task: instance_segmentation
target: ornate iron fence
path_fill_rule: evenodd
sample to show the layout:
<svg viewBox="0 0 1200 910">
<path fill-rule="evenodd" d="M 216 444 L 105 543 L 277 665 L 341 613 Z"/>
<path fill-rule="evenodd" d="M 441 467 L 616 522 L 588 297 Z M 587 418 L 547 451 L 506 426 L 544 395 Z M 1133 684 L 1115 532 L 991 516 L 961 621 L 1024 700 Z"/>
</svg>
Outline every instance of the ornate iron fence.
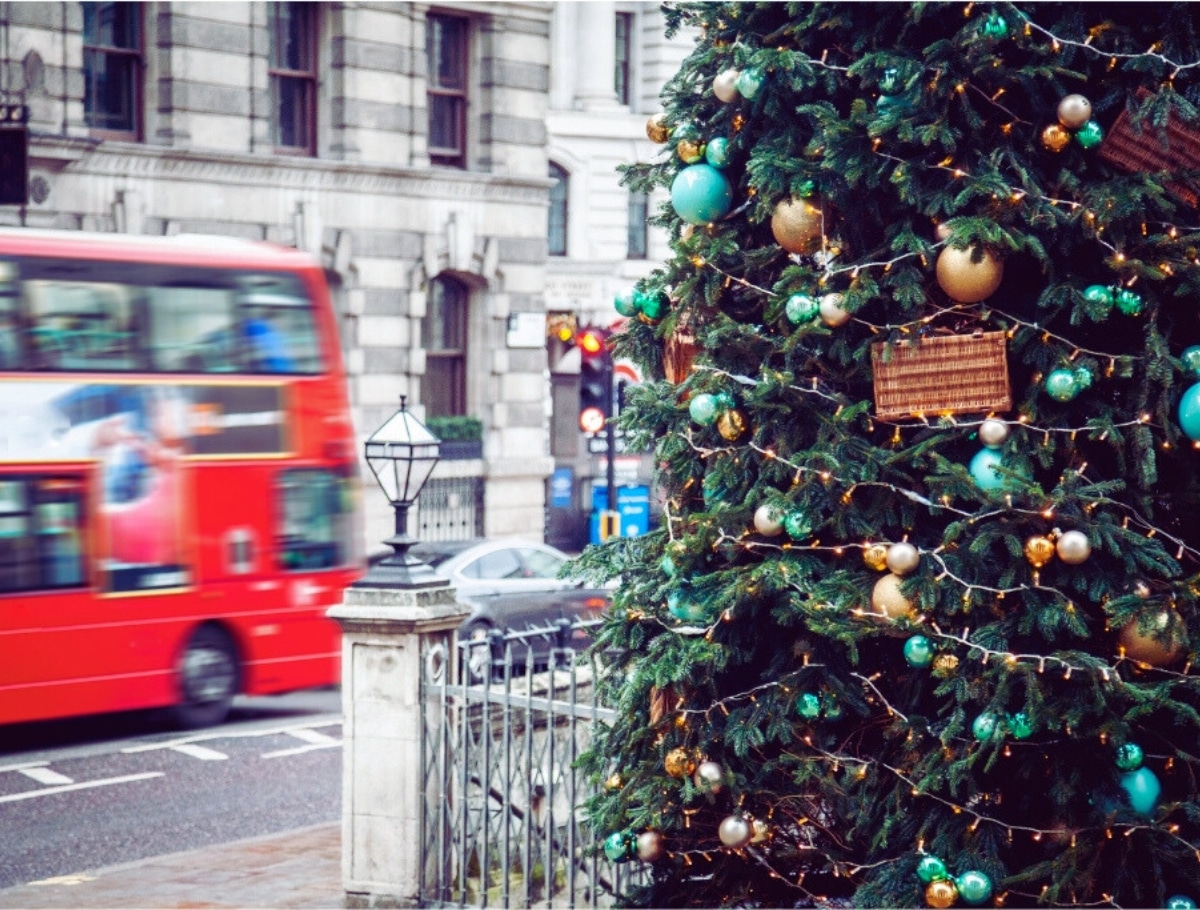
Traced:
<svg viewBox="0 0 1200 910">
<path fill-rule="evenodd" d="M 440 644 L 428 648 L 424 656 L 422 770 L 423 793 L 421 902 L 427 906 L 607 907 L 630 883 L 628 876 L 646 874 L 641 864 L 618 865 L 608 862 L 599 848 L 605 834 L 591 830 L 578 809 L 591 791 L 574 764 L 591 740 L 594 725 L 612 720 L 614 712 L 598 703 L 593 683 L 604 666 L 566 647 L 578 630 L 597 625 L 596 621 L 574 624 L 564 621 L 556 626 L 458 644 L 457 662 Z"/>
<path fill-rule="evenodd" d="M 422 489 L 416 510 L 416 536 L 423 541 L 438 541 L 465 540 L 484 536 L 484 478 L 473 476 L 461 477 L 431 478 Z"/>
</svg>

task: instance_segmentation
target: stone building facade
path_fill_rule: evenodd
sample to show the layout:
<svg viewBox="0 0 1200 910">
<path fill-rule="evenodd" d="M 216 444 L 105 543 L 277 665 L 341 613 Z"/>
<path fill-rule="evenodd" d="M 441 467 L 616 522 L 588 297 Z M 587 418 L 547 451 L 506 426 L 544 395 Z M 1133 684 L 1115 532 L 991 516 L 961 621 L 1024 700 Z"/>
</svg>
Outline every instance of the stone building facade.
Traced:
<svg viewBox="0 0 1200 910">
<path fill-rule="evenodd" d="M 363 439 L 390 415 L 402 394 L 421 416 L 475 416 L 482 425 L 481 457 L 442 462 L 436 476 L 476 481 L 483 501 L 477 531 L 490 536 L 543 537 L 551 473 L 551 356 L 543 333 L 547 311 L 571 311 L 582 322 L 611 317 L 611 294 L 660 259 L 661 240 L 651 240 L 643 259 L 627 256 L 628 204 L 614 165 L 653 153 L 643 130 L 659 86 L 672 70 L 656 7 L 651 3 L 379 2 L 268 3 L 230 2 L 8 3 L 0 7 L 0 101 L 24 103 L 30 112 L 30 201 L 25 207 L 0 207 L 0 224 L 134 234 L 210 233 L 276 241 L 306 250 L 323 263 L 338 307 L 356 426 Z M 571 174 L 567 253 L 552 255 L 547 245 L 552 163 Z M 614 55 L 606 38 L 618 23 L 632 30 L 633 86 L 623 102 L 613 92 Z M 387 505 L 367 489 L 367 540 L 379 540 L 390 532 Z"/>
</svg>

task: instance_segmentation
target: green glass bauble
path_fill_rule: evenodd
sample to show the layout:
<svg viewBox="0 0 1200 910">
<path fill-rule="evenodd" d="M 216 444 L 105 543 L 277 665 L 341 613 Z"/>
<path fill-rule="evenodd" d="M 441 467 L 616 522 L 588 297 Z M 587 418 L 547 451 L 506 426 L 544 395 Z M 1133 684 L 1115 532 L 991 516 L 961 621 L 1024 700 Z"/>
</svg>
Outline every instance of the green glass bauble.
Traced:
<svg viewBox="0 0 1200 910">
<path fill-rule="evenodd" d="M 715 422 L 718 414 L 721 409 L 717 397 L 707 393 L 699 393 L 692 397 L 688 405 L 689 415 L 694 422 L 703 426 L 708 426 Z"/>
<path fill-rule="evenodd" d="M 1136 813 L 1145 816 L 1151 816 L 1157 806 L 1159 797 L 1161 793 L 1161 785 L 1156 775 L 1148 768 L 1144 766 L 1135 770 L 1123 774 L 1120 780 L 1120 786 L 1125 790 L 1131 806 Z"/>
<path fill-rule="evenodd" d="M 1116 294 L 1115 300 L 1117 308 L 1125 315 L 1134 316 L 1140 315 L 1144 308 L 1144 303 L 1143 298 L 1139 294 L 1127 289 L 1121 289 Z"/>
<path fill-rule="evenodd" d="M 660 560 L 660 569 L 668 578 L 674 578 L 677 572 L 677 567 L 673 559 L 669 554 L 664 554 Z"/>
<path fill-rule="evenodd" d="M 1094 381 L 1094 377 L 1092 372 L 1087 366 L 1080 366 L 1073 371 L 1079 391 L 1082 391 L 1091 387 Z"/>
<path fill-rule="evenodd" d="M 933 664 L 934 650 L 931 640 L 923 635 L 914 635 L 907 640 L 903 647 L 903 657 L 911 667 L 924 668 Z"/>
<path fill-rule="evenodd" d="M 1200 345 L 1194 345 L 1187 348 L 1181 353 L 1180 358 L 1185 369 L 1195 378 L 1200 378 Z"/>
<path fill-rule="evenodd" d="M 703 605 L 695 601 L 690 597 L 679 591 L 673 591 L 668 596 L 667 604 L 669 613 L 677 619 L 687 622 L 708 622 L 711 618 L 708 609 Z"/>
<path fill-rule="evenodd" d="M 1075 398 L 1080 390 L 1078 380 L 1074 370 L 1060 368 L 1054 370 L 1046 377 L 1045 384 L 1046 393 L 1059 402 L 1068 402 Z"/>
<path fill-rule="evenodd" d="M 723 137 L 718 137 L 709 141 L 706 147 L 705 155 L 705 159 L 708 164 L 716 168 L 723 168 L 728 164 L 730 152 L 730 145 L 728 140 Z"/>
<path fill-rule="evenodd" d="M 1096 147 L 1102 142 L 1104 137 L 1102 128 L 1099 123 L 1094 120 L 1088 120 L 1075 134 L 1075 138 L 1078 144 L 1085 149 L 1091 149 Z"/>
<path fill-rule="evenodd" d="M 993 885 L 991 880 L 985 873 L 975 870 L 969 870 L 958 876 L 956 880 L 959 897 L 963 902 L 973 906 L 981 905 L 989 899 L 993 892 Z"/>
<path fill-rule="evenodd" d="M 977 717 L 972 724 L 972 733 L 976 740 L 983 742 L 992 738 L 996 733 L 999 728 L 999 720 L 996 715 L 989 712 L 984 712 Z"/>
<path fill-rule="evenodd" d="M 924 854 L 917 864 L 916 873 L 921 882 L 927 884 L 934 881 L 948 879 L 949 875 L 945 863 L 939 858 L 933 855 Z"/>
<path fill-rule="evenodd" d="M 1009 28 L 1007 21 L 998 13 L 993 11 L 989 13 L 980 28 L 980 31 L 983 36 L 994 39 L 1002 39 L 1008 36 Z"/>
<path fill-rule="evenodd" d="M 816 319 L 820 311 L 820 303 L 808 294 L 798 293 L 790 296 L 785 307 L 786 316 L 792 323 L 797 325 L 811 322 Z"/>
<path fill-rule="evenodd" d="M 1184 895 L 1174 895 L 1166 899 L 1164 906 L 1167 910 L 1196 910 L 1197 905 L 1192 899 Z"/>
<path fill-rule="evenodd" d="M 1084 290 L 1083 295 L 1087 301 L 1103 304 L 1108 307 L 1114 306 L 1115 301 L 1115 295 L 1112 288 L 1104 285 L 1090 285 Z"/>
<path fill-rule="evenodd" d="M 1124 771 L 1132 771 L 1141 767 L 1144 759 L 1144 752 L 1137 743 L 1126 743 L 1117 748 L 1115 760 L 1117 767 Z"/>
<path fill-rule="evenodd" d="M 662 318 L 668 306 L 669 301 L 665 294 L 658 292 L 643 293 L 635 292 L 634 298 L 637 309 L 648 319 L 655 320 Z"/>
<path fill-rule="evenodd" d="M 617 313 L 624 317 L 632 317 L 636 315 L 637 309 L 636 294 L 632 291 L 624 291 L 614 297 L 614 307 Z"/>
<path fill-rule="evenodd" d="M 1033 725 L 1031 720 L 1025 712 L 1016 712 L 1007 718 L 1007 726 L 1010 733 L 1015 739 L 1022 740 L 1029 738 L 1033 732 Z"/>
<path fill-rule="evenodd" d="M 1007 478 L 996 469 L 1002 464 L 1002 453 L 998 450 L 985 447 L 974 456 L 969 466 L 969 472 L 978 486 L 985 491 L 995 491 L 1003 489 L 1007 483 Z"/>
<path fill-rule="evenodd" d="M 811 533 L 812 529 L 811 524 L 806 515 L 801 510 L 794 510 L 786 515 L 783 519 L 783 527 L 788 536 L 796 540 L 802 539 L 808 537 Z"/>
<path fill-rule="evenodd" d="M 753 99 L 761 88 L 763 81 L 763 75 L 761 71 L 755 68 L 748 68 L 741 71 L 736 81 L 737 92 L 744 98 Z"/>
<path fill-rule="evenodd" d="M 624 862 L 630 860 L 636 855 L 637 841 L 636 835 L 630 831 L 620 831 L 609 834 L 604 843 L 604 851 L 607 858 L 613 862 Z"/>
<path fill-rule="evenodd" d="M 810 720 L 815 719 L 820 716 L 821 710 L 821 703 L 817 694 L 806 692 L 799 695 L 796 702 L 796 707 L 799 714 L 803 717 Z"/>
<path fill-rule="evenodd" d="M 1188 437 L 1194 441 L 1200 441 L 1200 383 L 1193 385 L 1184 392 L 1178 408 L 1178 417 L 1181 428 Z"/>
<path fill-rule="evenodd" d="M 729 181 L 721 171 L 707 163 L 696 163 L 683 168 L 673 180 L 670 193 L 672 206 L 683 220 L 694 225 L 701 225 L 717 220 L 726 214 L 732 205 L 733 191 Z"/>
</svg>

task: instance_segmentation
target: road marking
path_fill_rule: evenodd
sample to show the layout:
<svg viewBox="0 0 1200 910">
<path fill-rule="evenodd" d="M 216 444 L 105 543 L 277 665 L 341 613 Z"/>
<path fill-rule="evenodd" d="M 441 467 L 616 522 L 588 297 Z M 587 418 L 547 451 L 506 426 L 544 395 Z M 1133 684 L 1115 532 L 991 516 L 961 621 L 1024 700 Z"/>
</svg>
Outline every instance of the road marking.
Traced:
<svg viewBox="0 0 1200 910">
<path fill-rule="evenodd" d="M 321 745 L 339 742 L 336 738 L 332 737 L 313 729 L 305 728 L 290 730 L 285 731 L 288 735 L 301 740 L 310 744 Z"/>
<path fill-rule="evenodd" d="M 61 785 L 74 783 L 73 779 L 59 773 L 47 767 L 30 767 L 32 768 L 18 769 L 20 773 L 44 785 Z"/>
<path fill-rule="evenodd" d="M 163 772 L 146 772 L 132 775 L 76 783 L 37 790 L 0 796 L 0 803 L 12 802 L 73 791 L 95 788 L 156 778 L 164 776 Z"/>
<path fill-rule="evenodd" d="M 30 768 L 41 767 L 47 766 L 50 762 L 44 761 L 33 761 L 23 762 L 11 765 L 4 766 L 0 766 L 0 773 L 4 772 L 19 771 Z"/>
<path fill-rule="evenodd" d="M 313 751 L 329 748 L 339 748 L 344 744 L 339 740 L 331 740 L 328 742 L 314 743 L 307 745 L 265 753 L 259 757 L 266 759 L 285 757 L 302 754 Z"/>
<path fill-rule="evenodd" d="M 73 886 L 97 880 L 95 876 L 92 876 L 85 873 L 78 873 L 55 877 L 42 880 L 28 882 L 28 886 L 51 886 L 60 885 Z"/>
<path fill-rule="evenodd" d="M 170 747 L 174 751 L 197 759 L 209 761 L 220 760 L 225 760 L 229 758 L 227 754 L 202 746 L 191 743 L 181 743 Z"/>
<path fill-rule="evenodd" d="M 300 730 L 310 730 L 316 727 L 340 726 L 343 720 L 339 719 L 312 723 L 301 726 L 291 725 L 284 727 L 271 727 L 247 731 L 237 730 L 224 730 L 212 733 L 195 735 L 161 742 L 144 744 L 123 748 L 120 753 L 127 754 L 176 748 L 181 745 L 220 739 L 236 739 L 271 736 L 283 733 L 294 733 Z"/>
</svg>

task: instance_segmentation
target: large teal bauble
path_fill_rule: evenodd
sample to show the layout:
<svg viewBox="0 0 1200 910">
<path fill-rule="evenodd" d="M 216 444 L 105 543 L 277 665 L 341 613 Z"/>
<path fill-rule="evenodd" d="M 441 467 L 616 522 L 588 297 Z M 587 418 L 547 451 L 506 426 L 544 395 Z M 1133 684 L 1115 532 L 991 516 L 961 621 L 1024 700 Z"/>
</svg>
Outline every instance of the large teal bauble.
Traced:
<svg viewBox="0 0 1200 910">
<path fill-rule="evenodd" d="M 914 635 L 907 640 L 903 647 L 903 657 L 910 666 L 920 668 L 931 666 L 934 655 L 934 649 L 931 640 L 923 635 Z"/>
<path fill-rule="evenodd" d="M 632 317 L 636 315 L 637 311 L 637 305 L 635 293 L 632 291 L 623 291 L 614 297 L 614 307 L 617 313 L 624 317 Z"/>
<path fill-rule="evenodd" d="M 711 618 L 707 608 L 681 592 L 675 591 L 668 595 L 668 612 L 677 619 L 687 622 L 707 622 Z"/>
<path fill-rule="evenodd" d="M 943 880 L 949 878 L 949 874 L 946 865 L 939 857 L 929 854 L 924 854 L 917 864 L 916 873 L 921 882 L 927 884 L 936 880 Z"/>
<path fill-rule="evenodd" d="M 995 491 L 1003 489 L 1006 485 L 1008 479 L 996 469 L 1002 464 L 1003 456 L 999 450 L 983 448 L 972 459 L 969 465 L 969 472 L 979 487 L 986 491 Z"/>
<path fill-rule="evenodd" d="M 796 540 L 802 539 L 808 537 L 811 533 L 812 529 L 811 524 L 806 515 L 801 510 L 794 510 L 786 515 L 783 519 L 783 527 L 788 536 Z"/>
<path fill-rule="evenodd" d="M 1120 784 L 1127 794 L 1130 804 L 1134 811 L 1143 816 L 1150 816 L 1156 807 L 1161 793 L 1161 784 L 1153 771 L 1144 766 L 1121 775 Z"/>
<path fill-rule="evenodd" d="M 1115 303 L 1115 294 L 1111 287 L 1097 284 L 1089 286 L 1083 291 L 1083 295 L 1088 301 L 1100 303 L 1110 307 Z"/>
<path fill-rule="evenodd" d="M 728 140 L 723 137 L 716 137 L 709 141 L 706 146 L 705 157 L 707 163 L 716 168 L 723 168 L 728 164 L 730 153 L 730 145 Z"/>
<path fill-rule="evenodd" d="M 1062 402 L 1067 402 L 1075 398 L 1080 390 L 1078 378 L 1074 370 L 1060 368 L 1054 370 L 1046 377 L 1045 386 L 1047 393 L 1056 400 Z"/>
<path fill-rule="evenodd" d="M 665 294 L 658 292 L 643 293 L 635 291 L 634 298 L 635 306 L 647 319 L 654 320 L 660 319 L 666 310 L 669 302 Z"/>
<path fill-rule="evenodd" d="M 796 702 L 796 707 L 799 714 L 803 717 L 810 720 L 815 719 L 820 716 L 821 710 L 821 701 L 816 693 L 806 692 L 799 695 Z"/>
<path fill-rule="evenodd" d="M 981 905 L 989 899 L 993 892 L 993 885 L 991 880 L 985 873 L 975 870 L 969 870 L 958 876 L 956 882 L 960 898 L 966 903 L 973 906 Z"/>
<path fill-rule="evenodd" d="M 1183 432 L 1194 441 L 1200 441 L 1200 382 L 1186 390 L 1181 398 L 1178 410 L 1178 419 Z"/>
<path fill-rule="evenodd" d="M 671 202 L 676 211 L 683 220 L 694 225 L 701 225 L 717 220 L 727 213 L 732 204 L 733 192 L 729 181 L 721 171 L 706 162 L 687 166 L 678 173 L 671 185 Z"/>
<path fill-rule="evenodd" d="M 1167 910 L 1196 910 L 1197 906 L 1195 902 L 1190 898 L 1184 895 L 1174 895 L 1166 899 L 1164 906 Z"/>
<path fill-rule="evenodd" d="M 736 83 L 736 88 L 738 92 L 743 98 L 750 99 L 754 98 L 760 89 L 763 82 L 763 75 L 761 71 L 755 68 L 747 68 L 739 73 Z"/>
<path fill-rule="evenodd" d="M 1075 134 L 1075 138 L 1079 145 L 1086 149 L 1090 149 L 1094 148 L 1100 144 L 1104 138 L 1103 129 L 1097 121 L 1093 120 L 1088 120 Z"/>
<path fill-rule="evenodd" d="M 1180 358 L 1185 369 L 1195 378 L 1200 378 L 1200 345 L 1194 345 L 1187 348 L 1181 353 Z"/>
<path fill-rule="evenodd" d="M 1007 726 L 1008 730 L 1015 739 L 1022 740 L 1029 738 L 1033 732 L 1033 725 L 1031 720 L 1025 712 L 1016 712 L 1008 717 L 1007 722 Z"/>
<path fill-rule="evenodd" d="M 1007 21 L 998 13 L 992 10 L 980 27 L 980 32 L 983 36 L 994 39 L 1002 39 L 1008 36 L 1009 28 Z"/>
<path fill-rule="evenodd" d="M 793 324 L 798 325 L 811 322 L 816 319 L 820 311 L 820 304 L 814 297 L 803 293 L 797 293 L 790 296 L 785 307 L 786 316 Z"/>
<path fill-rule="evenodd" d="M 1122 288 L 1116 293 L 1116 305 L 1119 311 L 1126 315 L 1133 316 L 1140 315 L 1144 307 L 1144 300 L 1140 295 L 1130 290 Z"/>
<path fill-rule="evenodd" d="M 1124 771 L 1134 771 L 1142 766 L 1144 755 L 1142 748 L 1137 743 L 1126 743 L 1117 748 L 1115 762 L 1118 768 Z"/>
<path fill-rule="evenodd" d="M 703 426 L 707 426 L 714 423 L 721 409 L 717 397 L 708 393 L 700 393 L 693 396 L 688 404 L 689 415 L 694 422 Z"/>
<path fill-rule="evenodd" d="M 976 740 L 984 742 L 992 738 L 996 734 L 999 727 L 999 719 L 996 715 L 989 712 L 984 712 L 977 717 L 972 724 L 972 733 Z"/>
<path fill-rule="evenodd" d="M 630 831 L 619 831 L 611 834 L 606 838 L 603 849 L 607 858 L 613 862 L 625 862 L 636 856 L 637 842 L 636 834 Z"/>
</svg>

